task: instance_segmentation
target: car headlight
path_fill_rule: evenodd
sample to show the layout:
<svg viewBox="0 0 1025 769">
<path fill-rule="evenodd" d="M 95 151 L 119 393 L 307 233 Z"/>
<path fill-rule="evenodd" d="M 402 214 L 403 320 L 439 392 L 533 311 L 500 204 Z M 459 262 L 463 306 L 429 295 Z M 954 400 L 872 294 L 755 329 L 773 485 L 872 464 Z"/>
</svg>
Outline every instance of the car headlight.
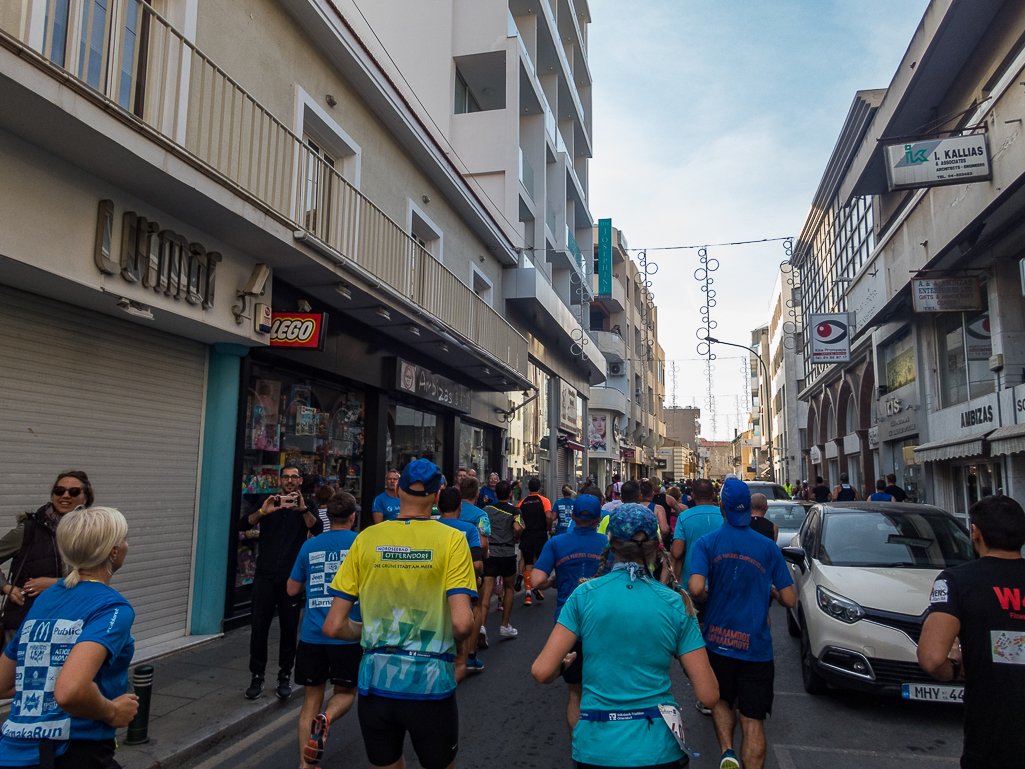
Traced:
<svg viewBox="0 0 1025 769">
<path fill-rule="evenodd" d="M 855 602 L 832 592 L 818 585 L 816 593 L 819 608 L 830 616 L 846 623 L 854 623 L 863 618 L 865 614 L 864 610 Z"/>
</svg>

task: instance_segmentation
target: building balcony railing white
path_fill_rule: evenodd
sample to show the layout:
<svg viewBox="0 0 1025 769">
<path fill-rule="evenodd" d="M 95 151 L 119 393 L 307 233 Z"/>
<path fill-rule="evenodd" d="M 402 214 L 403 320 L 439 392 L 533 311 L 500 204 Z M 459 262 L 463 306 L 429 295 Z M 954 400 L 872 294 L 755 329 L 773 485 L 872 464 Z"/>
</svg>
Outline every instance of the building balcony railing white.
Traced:
<svg viewBox="0 0 1025 769">
<path fill-rule="evenodd" d="M 109 6 L 120 11 L 113 18 L 110 10 L 87 0 L 69 0 L 66 17 L 50 12 L 41 35 L 28 23 L 15 30 L 0 28 L 0 42 L 70 86 L 101 96 L 106 106 L 146 135 L 154 131 L 183 148 L 223 184 L 258 202 L 267 212 L 320 243 L 380 281 L 475 348 L 477 352 L 525 375 L 527 341 L 497 312 L 352 185 L 146 2 L 131 0 Z"/>
<path fill-rule="evenodd" d="M 611 362 L 621 362 L 626 360 L 627 351 L 625 341 L 620 334 L 612 332 L 598 331 L 592 332 L 596 339 L 599 351 Z"/>
</svg>

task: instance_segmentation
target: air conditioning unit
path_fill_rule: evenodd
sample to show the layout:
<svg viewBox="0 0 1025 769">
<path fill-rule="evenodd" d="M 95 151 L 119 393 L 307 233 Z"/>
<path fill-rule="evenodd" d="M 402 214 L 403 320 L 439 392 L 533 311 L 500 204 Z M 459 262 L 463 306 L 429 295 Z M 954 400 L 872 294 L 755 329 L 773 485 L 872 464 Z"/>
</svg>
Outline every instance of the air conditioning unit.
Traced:
<svg viewBox="0 0 1025 769">
<path fill-rule="evenodd" d="M 624 367 L 622 363 L 610 363 L 609 366 L 609 376 L 619 376 L 623 374 Z"/>
</svg>

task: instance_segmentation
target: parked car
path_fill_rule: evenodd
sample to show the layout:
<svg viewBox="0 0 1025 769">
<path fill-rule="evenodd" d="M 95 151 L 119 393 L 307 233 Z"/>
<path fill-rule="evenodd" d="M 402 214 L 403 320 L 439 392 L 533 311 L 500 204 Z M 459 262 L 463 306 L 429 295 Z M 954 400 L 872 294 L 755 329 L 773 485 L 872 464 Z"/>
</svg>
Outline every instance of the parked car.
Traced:
<svg viewBox="0 0 1025 769">
<path fill-rule="evenodd" d="M 751 494 L 760 493 L 766 496 L 767 500 L 790 500 L 791 496 L 783 486 L 767 481 L 745 481 Z"/>
<path fill-rule="evenodd" d="M 934 579 L 942 569 L 967 562 L 975 558 L 968 533 L 960 521 L 941 509 L 926 505 L 893 503 L 843 502 L 813 505 L 792 545 L 782 551 L 790 566 L 798 596 L 797 607 L 786 611 L 789 634 L 800 638 L 803 682 L 808 693 L 823 694 L 829 685 L 913 699 L 963 702 L 963 686 L 942 685 L 919 667 L 916 652 Z"/>
<path fill-rule="evenodd" d="M 778 527 L 777 544 L 781 549 L 790 545 L 794 537 L 800 529 L 812 504 L 808 502 L 769 500 L 765 518 L 773 523 Z"/>
</svg>

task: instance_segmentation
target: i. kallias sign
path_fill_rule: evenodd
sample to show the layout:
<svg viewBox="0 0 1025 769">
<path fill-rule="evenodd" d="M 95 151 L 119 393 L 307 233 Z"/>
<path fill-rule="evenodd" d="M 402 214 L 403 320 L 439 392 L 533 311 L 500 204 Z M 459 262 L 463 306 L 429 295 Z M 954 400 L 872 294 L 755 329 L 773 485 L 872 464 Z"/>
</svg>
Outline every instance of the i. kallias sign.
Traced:
<svg viewBox="0 0 1025 769">
<path fill-rule="evenodd" d="M 942 139 L 934 139 L 890 145 L 885 148 L 887 176 L 890 190 L 908 189 L 983 181 L 992 178 L 987 142 L 985 134 L 973 134 Z"/>
</svg>

